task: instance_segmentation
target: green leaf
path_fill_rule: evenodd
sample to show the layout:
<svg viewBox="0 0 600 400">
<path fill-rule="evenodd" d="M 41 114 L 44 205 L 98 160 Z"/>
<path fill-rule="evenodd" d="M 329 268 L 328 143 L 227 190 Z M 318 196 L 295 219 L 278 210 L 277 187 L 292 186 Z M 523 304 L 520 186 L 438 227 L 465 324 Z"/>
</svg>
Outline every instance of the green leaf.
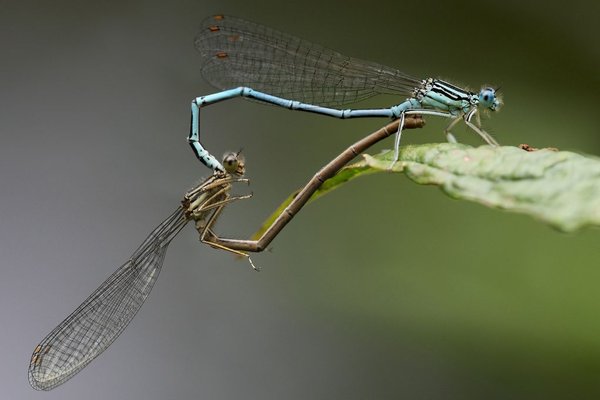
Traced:
<svg viewBox="0 0 600 400">
<path fill-rule="evenodd" d="M 380 172 L 404 173 L 416 183 L 438 185 L 444 193 L 456 199 L 474 201 L 486 206 L 530 215 L 562 231 L 574 231 L 583 227 L 600 225 L 600 160 L 594 157 L 550 149 L 527 151 L 517 147 L 497 147 L 483 146 L 476 148 L 461 144 L 443 143 L 405 146 L 400 149 L 399 159 L 390 170 L 393 151 L 385 151 L 375 156 L 363 155 L 363 160 L 345 167 L 334 177 L 326 181 L 312 197 L 312 201 L 359 176 Z M 297 192 L 290 195 L 254 236 L 259 237 L 281 211 L 292 201 Z"/>
</svg>

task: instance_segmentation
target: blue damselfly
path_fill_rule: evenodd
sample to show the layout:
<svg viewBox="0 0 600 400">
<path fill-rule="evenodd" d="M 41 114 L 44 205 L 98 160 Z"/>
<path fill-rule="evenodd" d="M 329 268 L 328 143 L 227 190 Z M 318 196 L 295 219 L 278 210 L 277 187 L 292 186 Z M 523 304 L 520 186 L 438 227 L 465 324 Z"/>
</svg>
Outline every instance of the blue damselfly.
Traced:
<svg viewBox="0 0 600 400">
<path fill-rule="evenodd" d="M 394 144 L 396 159 L 406 116 L 415 114 L 440 116 L 453 119 L 445 131 L 448 141 L 455 141 L 450 129 L 461 119 L 490 145 L 497 146 L 496 140 L 481 128 L 480 110 L 497 111 L 501 104 L 496 88 L 484 87 L 477 94 L 442 80 L 433 78 L 416 79 L 396 69 L 346 56 L 332 50 L 258 24 L 233 17 L 218 15 L 205 19 L 194 43 L 202 58 L 202 74 L 207 81 L 223 91 L 194 99 L 191 104 L 192 120 L 188 141 L 197 157 L 209 168 L 222 171 L 224 167 L 200 144 L 199 118 L 200 108 L 215 103 L 237 97 L 241 97 L 294 110 L 306 111 L 338 118 L 385 117 L 400 120 Z M 373 109 L 341 109 L 331 108 L 366 99 L 379 94 L 391 94 L 407 98 L 400 103 L 387 108 Z"/>
</svg>

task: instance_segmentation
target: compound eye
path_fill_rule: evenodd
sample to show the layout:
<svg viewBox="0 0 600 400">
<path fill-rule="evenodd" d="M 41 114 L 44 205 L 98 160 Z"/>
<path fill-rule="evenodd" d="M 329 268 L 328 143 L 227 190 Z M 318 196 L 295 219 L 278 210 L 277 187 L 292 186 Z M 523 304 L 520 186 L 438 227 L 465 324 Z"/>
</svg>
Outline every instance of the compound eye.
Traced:
<svg viewBox="0 0 600 400">
<path fill-rule="evenodd" d="M 223 158 L 223 165 L 226 171 L 230 173 L 235 172 L 238 168 L 239 162 L 238 155 L 233 152 L 229 152 L 231 153 L 226 153 Z"/>
<path fill-rule="evenodd" d="M 240 149 L 240 152 L 231 152 L 225 153 L 223 157 L 222 162 L 224 168 L 227 173 L 242 176 L 245 174 L 245 161 Z"/>
<path fill-rule="evenodd" d="M 479 100 L 482 106 L 486 108 L 490 108 L 493 107 L 496 98 L 495 91 L 493 88 L 484 88 L 480 91 L 479 96 Z"/>
</svg>

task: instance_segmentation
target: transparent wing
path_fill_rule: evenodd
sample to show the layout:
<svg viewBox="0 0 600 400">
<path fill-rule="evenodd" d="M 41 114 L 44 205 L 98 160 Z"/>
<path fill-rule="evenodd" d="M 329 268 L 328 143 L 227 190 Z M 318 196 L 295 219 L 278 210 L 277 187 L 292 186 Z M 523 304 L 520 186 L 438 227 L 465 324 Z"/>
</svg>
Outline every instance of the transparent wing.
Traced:
<svg viewBox="0 0 600 400">
<path fill-rule="evenodd" d="M 195 39 L 195 45 L 202 57 L 202 74 L 208 82 L 220 89 L 245 86 L 285 98 L 326 106 L 338 106 L 343 104 L 356 102 L 382 93 L 395 94 L 410 97 L 414 88 L 419 86 L 420 81 L 397 70 L 378 64 L 346 56 L 329 49 L 255 23 L 228 16 L 215 16 L 207 19 L 202 23 L 200 32 Z"/>
<path fill-rule="evenodd" d="M 185 225 L 187 221 L 181 206 L 152 231 L 127 262 L 118 269 L 70 315 L 49 334 L 42 341 L 35 349 L 29 365 L 29 381 L 32 387 L 39 390 L 49 390 L 63 383 L 82 369 L 107 348 L 127 326 L 147 298 L 160 272 L 169 243 Z"/>
</svg>

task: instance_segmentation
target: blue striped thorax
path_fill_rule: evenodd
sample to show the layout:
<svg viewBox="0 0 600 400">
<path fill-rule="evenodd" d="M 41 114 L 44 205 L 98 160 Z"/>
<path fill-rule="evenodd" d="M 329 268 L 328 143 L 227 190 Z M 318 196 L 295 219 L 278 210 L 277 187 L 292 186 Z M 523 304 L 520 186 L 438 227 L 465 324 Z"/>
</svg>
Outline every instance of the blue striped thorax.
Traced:
<svg viewBox="0 0 600 400">
<path fill-rule="evenodd" d="M 415 89 L 413 93 L 414 98 L 419 101 L 423 108 L 431 108 L 449 112 L 454 115 L 467 112 L 474 107 L 480 106 L 493 111 L 497 110 L 500 106 L 501 102 L 497 97 L 494 88 L 484 87 L 478 94 L 465 90 L 445 81 L 437 79 L 429 78 L 421 82 L 421 86 Z"/>
<path fill-rule="evenodd" d="M 436 79 L 430 78 L 422 81 L 422 87 L 416 89 L 414 94 L 417 100 L 421 103 L 424 108 L 433 108 L 438 110 L 447 111 L 454 115 L 468 112 L 472 107 L 477 105 L 479 100 L 476 94 L 464 90 L 447 82 Z"/>
</svg>

